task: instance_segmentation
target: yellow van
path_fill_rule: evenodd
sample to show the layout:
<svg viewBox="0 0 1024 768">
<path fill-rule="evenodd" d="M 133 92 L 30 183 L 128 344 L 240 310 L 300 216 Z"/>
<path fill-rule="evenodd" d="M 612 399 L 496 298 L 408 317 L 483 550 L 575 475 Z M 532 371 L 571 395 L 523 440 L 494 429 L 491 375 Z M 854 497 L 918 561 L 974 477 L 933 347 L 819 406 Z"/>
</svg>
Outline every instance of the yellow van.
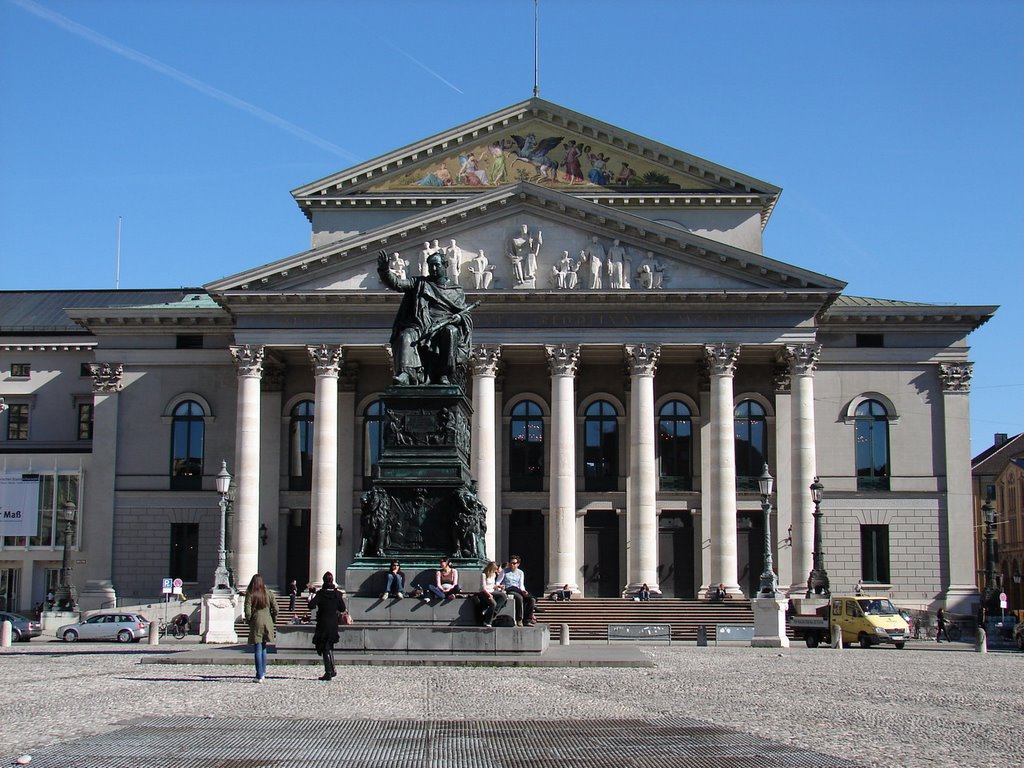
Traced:
<svg viewBox="0 0 1024 768">
<path fill-rule="evenodd" d="M 857 597 L 836 597 L 831 597 L 830 623 L 841 626 L 843 645 L 858 642 L 863 649 L 877 644 L 891 643 L 898 649 L 903 649 L 909 630 L 908 624 L 888 599 L 863 596 Z"/>
</svg>

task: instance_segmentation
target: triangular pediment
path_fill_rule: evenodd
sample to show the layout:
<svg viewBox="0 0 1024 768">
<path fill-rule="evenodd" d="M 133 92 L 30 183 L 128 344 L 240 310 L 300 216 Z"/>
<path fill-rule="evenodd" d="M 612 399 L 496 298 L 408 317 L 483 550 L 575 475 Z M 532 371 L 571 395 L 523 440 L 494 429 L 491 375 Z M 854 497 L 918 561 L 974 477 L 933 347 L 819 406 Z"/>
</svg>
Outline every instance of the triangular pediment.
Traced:
<svg viewBox="0 0 1024 768">
<path fill-rule="evenodd" d="M 308 215 L 312 207 L 331 199 L 356 195 L 418 196 L 436 194 L 455 195 L 480 193 L 525 181 L 577 195 L 678 193 L 757 196 L 767 215 L 781 191 L 775 186 L 552 103 L 534 98 L 456 127 L 299 188 L 291 192 Z"/>
<path fill-rule="evenodd" d="M 209 292 L 372 292 L 385 290 L 376 273 L 377 253 L 384 249 L 409 276 L 420 274 L 420 253 L 437 245 L 461 253 L 459 281 L 466 289 L 495 292 L 606 291 L 703 292 L 809 291 L 840 292 L 844 282 L 712 240 L 681 229 L 534 184 L 520 183 L 446 205 L 207 285 Z M 601 262 L 600 286 L 595 288 L 590 275 L 595 253 Z M 518 247 L 514 242 L 524 226 L 535 245 Z M 488 285 L 478 287 L 474 273 L 485 270 L 492 276 Z M 527 255 L 522 271 L 517 271 L 514 256 Z"/>
</svg>

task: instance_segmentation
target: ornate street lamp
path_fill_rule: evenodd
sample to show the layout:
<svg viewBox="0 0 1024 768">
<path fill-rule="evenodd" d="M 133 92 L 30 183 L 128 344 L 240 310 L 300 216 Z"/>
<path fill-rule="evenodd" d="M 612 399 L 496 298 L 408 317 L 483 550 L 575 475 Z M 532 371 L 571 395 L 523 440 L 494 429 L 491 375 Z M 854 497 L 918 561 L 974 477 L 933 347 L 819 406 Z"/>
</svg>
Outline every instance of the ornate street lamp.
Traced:
<svg viewBox="0 0 1024 768">
<path fill-rule="evenodd" d="M 830 586 L 827 572 L 824 566 L 821 539 L 821 515 L 820 504 L 822 500 L 824 487 L 816 476 L 810 486 L 810 493 L 814 504 L 813 553 L 813 566 L 809 576 L 806 597 L 810 598 L 812 594 L 830 596 Z"/>
<path fill-rule="evenodd" d="M 214 576 L 214 584 L 212 592 L 220 595 L 233 594 L 230 575 L 227 568 L 225 543 L 226 535 L 226 520 L 228 504 L 228 498 L 232 477 L 226 468 L 226 461 L 222 461 L 222 467 L 216 478 L 216 490 L 220 496 L 219 503 L 221 515 L 220 522 L 218 557 L 218 563 Z"/>
<path fill-rule="evenodd" d="M 58 607 L 62 610 L 74 610 L 77 602 L 76 590 L 71 581 L 71 573 L 73 569 L 70 562 L 70 547 L 74 529 L 77 507 L 73 502 L 67 501 L 64 506 L 64 535 L 62 565 L 59 580 L 59 585 L 55 596 Z"/>
<path fill-rule="evenodd" d="M 773 569 L 773 561 L 771 547 L 771 531 L 770 520 L 771 506 L 770 497 L 773 489 L 774 479 L 770 474 L 767 463 L 765 462 L 762 475 L 758 479 L 762 510 L 764 514 L 764 570 L 761 575 L 760 582 L 759 597 L 766 598 L 773 598 L 777 596 L 777 588 L 778 584 L 776 575 Z"/>
<path fill-rule="evenodd" d="M 983 603 L 987 609 L 993 610 L 999 607 L 998 589 L 996 576 L 997 548 L 996 536 L 997 512 L 991 501 L 987 499 L 982 506 L 982 510 L 985 527 L 985 585 L 983 593 Z"/>
</svg>

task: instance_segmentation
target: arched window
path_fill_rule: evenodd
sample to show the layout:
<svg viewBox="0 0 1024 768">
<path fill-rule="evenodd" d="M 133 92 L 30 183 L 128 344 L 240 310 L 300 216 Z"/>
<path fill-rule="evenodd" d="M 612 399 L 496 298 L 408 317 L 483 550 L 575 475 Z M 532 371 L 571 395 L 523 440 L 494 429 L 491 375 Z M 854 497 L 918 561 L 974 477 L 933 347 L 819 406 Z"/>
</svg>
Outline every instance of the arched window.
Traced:
<svg viewBox="0 0 1024 768">
<path fill-rule="evenodd" d="M 535 401 L 525 400 L 514 405 L 511 413 L 509 447 L 509 462 L 510 488 L 514 491 L 538 491 L 543 489 L 544 465 L 544 427 L 541 408 Z"/>
<path fill-rule="evenodd" d="M 686 404 L 678 400 L 673 400 L 664 404 L 660 410 L 658 424 L 658 451 L 660 486 L 663 490 L 692 490 L 692 429 L 691 412 Z"/>
<path fill-rule="evenodd" d="M 175 407 L 172 415 L 170 485 L 172 490 L 201 490 L 202 484 L 204 450 L 205 414 L 201 405 L 193 400 L 187 400 L 180 403 Z"/>
<path fill-rule="evenodd" d="M 363 467 L 364 482 L 367 487 L 374 475 L 375 468 L 379 460 L 383 444 L 383 421 L 385 409 L 382 401 L 378 400 L 370 404 L 364 411 Z"/>
<path fill-rule="evenodd" d="M 616 410 L 612 404 L 603 400 L 594 402 L 586 408 L 584 420 L 584 485 L 586 491 L 603 491 L 616 490 L 618 485 L 618 426 Z"/>
<path fill-rule="evenodd" d="M 753 400 L 745 400 L 736 407 L 734 413 L 736 475 L 738 491 L 754 491 L 758 489 L 757 479 L 761 476 L 764 464 L 767 460 L 767 426 L 765 410 L 760 404 Z"/>
<path fill-rule="evenodd" d="M 289 471 L 290 479 L 289 486 L 291 491 L 306 491 L 311 489 L 313 460 L 314 404 L 313 400 L 303 400 L 292 408 L 289 427 Z"/>
<path fill-rule="evenodd" d="M 858 490 L 889 490 L 890 465 L 889 448 L 889 415 L 885 407 L 877 400 L 865 400 L 856 407 L 854 419 L 857 484 Z"/>
</svg>

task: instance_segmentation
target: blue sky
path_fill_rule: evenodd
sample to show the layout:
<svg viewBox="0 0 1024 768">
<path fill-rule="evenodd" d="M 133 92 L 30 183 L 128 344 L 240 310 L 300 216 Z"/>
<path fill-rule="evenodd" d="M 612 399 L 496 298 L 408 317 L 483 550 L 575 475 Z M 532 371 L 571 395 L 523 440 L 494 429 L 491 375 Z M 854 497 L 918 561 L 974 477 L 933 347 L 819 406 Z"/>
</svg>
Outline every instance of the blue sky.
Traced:
<svg viewBox="0 0 1024 768">
<path fill-rule="evenodd" d="M 381 0 L 377 2 L 238 0 L 0 0 L 0 286 L 6 289 L 111 288 L 114 284 L 118 216 L 123 217 L 120 285 L 124 288 L 195 286 L 307 249 L 310 227 L 288 193 L 293 188 L 531 96 L 533 83 L 533 1 Z M 540 0 L 540 83 L 541 97 L 784 188 L 765 235 L 766 255 L 847 281 L 852 295 L 938 303 L 1002 305 L 994 320 L 972 334 L 972 453 L 990 446 L 993 432 L 1024 432 L 1024 363 L 1018 336 L 1022 325 L 1024 173 L 1024 2 L 671 2 L 667 0 Z"/>
</svg>

